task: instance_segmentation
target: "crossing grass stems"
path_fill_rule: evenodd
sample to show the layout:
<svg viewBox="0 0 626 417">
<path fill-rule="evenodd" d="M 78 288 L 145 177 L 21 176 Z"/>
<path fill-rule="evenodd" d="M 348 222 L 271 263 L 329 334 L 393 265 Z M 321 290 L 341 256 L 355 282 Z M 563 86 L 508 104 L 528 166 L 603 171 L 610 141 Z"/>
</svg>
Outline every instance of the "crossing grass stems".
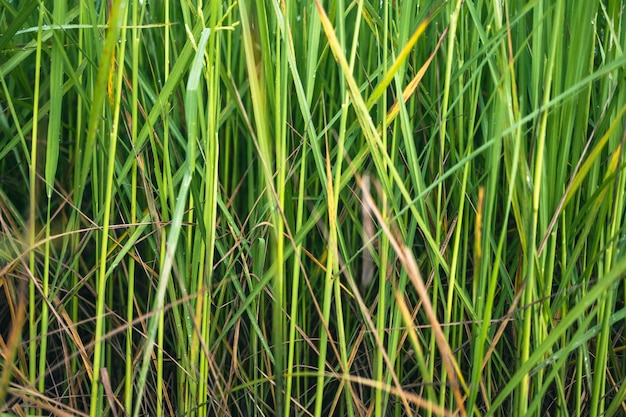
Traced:
<svg viewBox="0 0 626 417">
<path fill-rule="evenodd" d="M 620 0 L 353 1 L 128 1 L 92 2 L 45 0 L 37 2 L 4 1 L 0 10 L 0 283 L 0 415 L 149 415 L 153 416 L 260 415 L 593 416 L 625 414 L 625 339 L 624 113 L 626 109 L 624 16 Z"/>
</svg>

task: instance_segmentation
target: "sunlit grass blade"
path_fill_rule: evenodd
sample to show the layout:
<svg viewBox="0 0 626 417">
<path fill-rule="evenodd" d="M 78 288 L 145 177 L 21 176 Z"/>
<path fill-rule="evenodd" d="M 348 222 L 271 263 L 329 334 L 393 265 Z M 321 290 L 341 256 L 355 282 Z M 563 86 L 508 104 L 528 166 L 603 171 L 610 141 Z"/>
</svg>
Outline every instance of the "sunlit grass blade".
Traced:
<svg viewBox="0 0 626 417">
<path fill-rule="evenodd" d="M 379 100 L 385 90 L 389 85 L 400 68 L 403 65 L 412 49 L 423 34 L 429 22 L 427 19 L 420 23 L 420 24 L 406 44 L 405 44 L 393 63 L 387 70 L 387 71 L 370 95 L 366 104 L 367 108 L 372 108 L 375 103 Z M 424 70 L 419 72 L 423 77 L 423 73 L 433 59 L 424 64 Z M 403 96 L 405 103 L 412 93 L 406 94 L 406 98 Z M 410 84 L 416 84 L 420 81 L 417 81 Z M 414 91 L 415 87 L 411 89 Z M 417 78 L 420 75 L 416 75 Z"/>
<path fill-rule="evenodd" d="M 405 104 L 414 95 L 419 84 L 434 58 L 447 34 L 447 27 L 440 37 L 439 41 L 428 59 L 405 88 L 402 94 L 402 99 Z M 400 110 L 400 105 L 398 101 L 387 111 L 386 124 L 390 125 L 396 117 Z M 382 133 L 381 128 L 378 128 L 378 134 Z"/>
</svg>

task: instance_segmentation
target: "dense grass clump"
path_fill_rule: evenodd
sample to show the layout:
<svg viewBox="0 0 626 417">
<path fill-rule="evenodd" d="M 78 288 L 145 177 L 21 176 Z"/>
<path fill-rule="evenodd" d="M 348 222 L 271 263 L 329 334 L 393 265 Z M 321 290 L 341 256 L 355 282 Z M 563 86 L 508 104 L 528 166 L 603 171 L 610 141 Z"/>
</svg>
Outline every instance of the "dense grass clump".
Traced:
<svg viewBox="0 0 626 417">
<path fill-rule="evenodd" d="M 111 416 L 610 416 L 626 414 L 625 198 L 626 20 L 620 0 L 433 0 L 153 1 L 0 0 L 0 415 Z"/>
</svg>

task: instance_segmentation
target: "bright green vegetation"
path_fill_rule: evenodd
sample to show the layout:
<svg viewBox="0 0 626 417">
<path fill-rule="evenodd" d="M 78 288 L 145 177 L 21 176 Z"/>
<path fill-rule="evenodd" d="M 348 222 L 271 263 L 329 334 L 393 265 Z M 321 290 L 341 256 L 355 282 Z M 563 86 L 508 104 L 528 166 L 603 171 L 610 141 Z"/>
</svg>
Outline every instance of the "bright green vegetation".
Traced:
<svg viewBox="0 0 626 417">
<path fill-rule="evenodd" d="M 0 415 L 181 416 L 609 416 L 626 414 L 626 256 L 625 190 L 626 22 L 621 0 L 271 1 L 0 0 Z"/>
</svg>

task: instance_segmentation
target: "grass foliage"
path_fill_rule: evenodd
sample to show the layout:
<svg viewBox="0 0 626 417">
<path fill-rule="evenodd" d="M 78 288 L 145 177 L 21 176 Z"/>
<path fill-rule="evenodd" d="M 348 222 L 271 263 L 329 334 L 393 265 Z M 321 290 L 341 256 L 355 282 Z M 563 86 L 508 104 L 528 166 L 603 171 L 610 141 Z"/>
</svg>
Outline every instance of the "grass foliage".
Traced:
<svg viewBox="0 0 626 417">
<path fill-rule="evenodd" d="M 0 1 L 0 415 L 183 416 L 609 416 L 626 414 L 625 197 L 626 21 L 621 0 L 354 0 L 192 0 Z"/>
</svg>

